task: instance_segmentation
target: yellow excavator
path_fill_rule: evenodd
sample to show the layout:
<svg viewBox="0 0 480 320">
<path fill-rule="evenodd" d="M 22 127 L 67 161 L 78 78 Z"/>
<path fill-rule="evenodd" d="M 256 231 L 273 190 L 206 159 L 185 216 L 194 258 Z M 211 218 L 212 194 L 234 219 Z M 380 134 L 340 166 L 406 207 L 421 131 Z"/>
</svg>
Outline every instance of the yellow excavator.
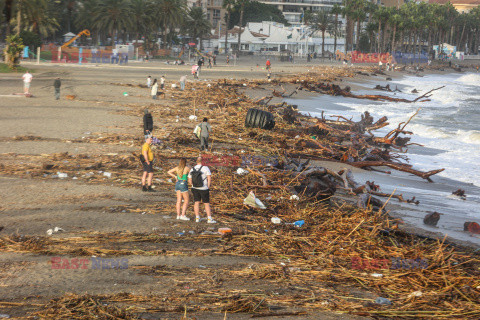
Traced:
<svg viewBox="0 0 480 320">
<path fill-rule="evenodd" d="M 75 36 L 61 46 L 61 48 L 65 48 L 69 46 L 72 43 L 78 38 L 83 35 L 90 36 L 90 31 L 86 29 L 80 32 Z"/>
</svg>

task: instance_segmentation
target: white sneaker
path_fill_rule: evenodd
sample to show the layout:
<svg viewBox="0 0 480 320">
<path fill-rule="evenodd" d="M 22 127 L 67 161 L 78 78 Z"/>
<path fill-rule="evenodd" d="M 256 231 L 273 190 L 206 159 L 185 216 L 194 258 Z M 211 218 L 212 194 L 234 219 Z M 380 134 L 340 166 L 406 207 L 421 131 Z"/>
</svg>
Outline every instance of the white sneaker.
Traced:
<svg viewBox="0 0 480 320">
<path fill-rule="evenodd" d="M 186 221 L 190 221 L 190 218 L 189 218 L 185 216 L 180 216 L 180 218 L 178 219 Z"/>
<path fill-rule="evenodd" d="M 178 214 L 176 218 L 177 220 L 181 218 L 180 217 Z"/>
<path fill-rule="evenodd" d="M 207 223 L 212 224 L 218 223 L 214 220 L 209 218 L 207 221 Z"/>
<path fill-rule="evenodd" d="M 197 223 L 199 223 L 201 220 L 198 216 L 195 221 Z"/>
</svg>

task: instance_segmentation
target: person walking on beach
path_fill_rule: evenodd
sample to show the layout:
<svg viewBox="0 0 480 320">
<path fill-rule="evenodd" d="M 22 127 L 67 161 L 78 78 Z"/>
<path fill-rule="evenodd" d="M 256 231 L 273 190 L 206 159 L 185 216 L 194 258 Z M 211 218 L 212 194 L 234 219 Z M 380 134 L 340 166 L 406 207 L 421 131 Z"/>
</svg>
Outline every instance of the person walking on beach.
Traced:
<svg viewBox="0 0 480 320">
<path fill-rule="evenodd" d="M 186 75 L 185 75 L 181 77 L 180 80 L 180 86 L 181 91 L 184 91 L 185 87 L 185 85 L 187 77 Z"/>
<path fill-rule="evenodd" d="M 58 100 L 60 99 L 60 92 L 61 82 L 60 78 L 56 78 L 54 81 L 54 85 L 55 99 Z"/>
<path fill-rule="evenodd" d="M 216 55 L 213 55 L 213 65 L 216 65 Z"/>
<path fill-rule="evenodd" d="M 203 122 L 199 124 L 200 130 L 200 148 L 203 152 L 203 150 L 208 150 L 208 144 L 209 134 L 211 131 L 211 126 L 208 122 L 208 119 L 205 117 L 203 120 Z"/>
<path fill-rule="evenodd" d="M 168 171 L 168 174 L 176 180 L 175 189 L 177 196 L 176 209 L 177 215 L 177 219 L 187 221 L 191 220 L 186 216 L 186 212 L 189 202 L 188 183 L 188 174 L 192 168 L 186 165 L 186 159 L 182 158 L 179 162 L 178 166 Z M 183 200 L 183 209 L 182 206 L 182 198 Z"/>
<path fill-rule="evenodd" d="M 141 181 L 142 183 L 142 191 L 147 192 L 153 192 L 152 186 L 153 172 L 153 164 L 154 160 L 153 153 L 151 149 L 152 139 L 152 135 L 147 135 L 145 141 L 146 142 L 142 145 L 141 152 L 141 160 L 143 168 L 143 173 Z"/>
<path fill-rule="evenodd" d="M 152 82 L 151 76 L 148 76 L 147 81 L 147 87 L 150 88 L 151 86 L 151 80 Z"/>
<path fill-rule="evenodd" d="M 29 90 L 31 82 L 33 78 L 32 74 L 30 74 L 28 70 L 27 70 L 25 74 L 22 77 L 24 84 L 24 94 L 29 94 Z"/>
<path fill-rule="evenodd" d="M 165 77 L 163 74 L 160 79 L 160 89 L 163 90 L 164 90 L 165 82 Z"/>
<path fill-rule="evenodd" d="M 157 99 L 158 87 L 157 79 L 154 79 L 151 89 L 151 95 L 153 99 Z"/>
<path fill-rule="evenodd" d="M 148 109 L 145 109 L 144 112 L 143 122 L 144 124 L 144 135 L 147 136 L 152 134 L 153 130 L 153 118 L 151 114 Z"/>
<path fill-rule="evenodd" d="M 269 70 L 270 70 L 271 66 L 271 63 L 269 59 L 267 59 L 266 64 L 266 69 Z"/>
<path fill-rule="evenodd" d="M 230 56 L 228 55 L 227 54 L 226 60 L 226 64 L 229 65 L 230 60 Z"/>
<path fill-rule="evenodd" d="M 206 215 L 207 213 L 207 223 L 213 224 L 217 222 L 212 218 L 211 214 L 210 199 L 210 195 L 209 190 L 211 186 L 211 173 L 210 169 L 206 166 L 202 166 L 202 157 L 198 157 L 196 164 L 190 171 L 188 175 L 188 181 L 191 186 L 192 191 L 194 199 L 194 210 L 196 218 L 196 223 L 200 222 L 200 201 L 204 204 Z"/>
</svg>

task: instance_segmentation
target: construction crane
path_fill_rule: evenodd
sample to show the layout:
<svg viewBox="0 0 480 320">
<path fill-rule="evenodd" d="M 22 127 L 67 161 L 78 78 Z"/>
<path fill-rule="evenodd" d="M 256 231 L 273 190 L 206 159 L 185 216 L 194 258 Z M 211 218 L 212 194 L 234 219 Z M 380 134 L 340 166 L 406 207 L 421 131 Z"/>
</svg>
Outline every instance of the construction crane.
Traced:
<svg viewBox="0 0 480 320">
<path fill-rule="evenodd" d="M 72 43 L 78 38 L 82 35 L 90 36 L 90 31 L 86 29 L 80 32 L 75 36 L 61 46 L 61 48 L 65 48 L 69 46 Z"/>
</svg>

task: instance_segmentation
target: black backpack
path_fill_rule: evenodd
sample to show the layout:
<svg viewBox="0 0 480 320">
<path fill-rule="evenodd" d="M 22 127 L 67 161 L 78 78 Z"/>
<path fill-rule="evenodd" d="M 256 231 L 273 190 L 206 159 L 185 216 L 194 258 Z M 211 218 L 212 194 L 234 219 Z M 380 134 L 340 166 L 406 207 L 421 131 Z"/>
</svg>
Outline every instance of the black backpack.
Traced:
<svg viewBox="0 0 480 320">
<path fill-rule="evenodd" d="M 198 169 L 192 168 L 191 176 L 192 182 L 193 187 L 198 188 L 200 188 L 204 186 L 204 182 L 203 184 L 204 179 L 202 179 L 202 174 L 201 170 L 203 166 L 202 166 Z"/>
</svg>

